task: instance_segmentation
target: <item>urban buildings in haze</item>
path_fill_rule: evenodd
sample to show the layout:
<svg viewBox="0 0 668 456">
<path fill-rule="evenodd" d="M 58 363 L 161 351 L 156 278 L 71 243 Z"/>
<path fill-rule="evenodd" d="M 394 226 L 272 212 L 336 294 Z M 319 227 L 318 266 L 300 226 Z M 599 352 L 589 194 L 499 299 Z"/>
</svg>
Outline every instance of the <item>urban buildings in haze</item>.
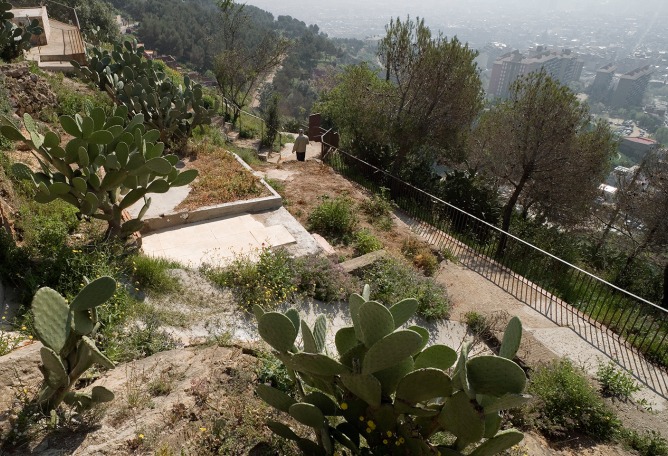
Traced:
<svg viewBox="0 0 668 456">
<path fill-rule="evenodd" d="M 488 92 L 489 97 L 508 98 L 512 84 L 518 77 L 544 69 L 551 77 L 565 85 L 579 80 L 585 63 L 568 49 L 561 51 L 548 50 L 539 45 L 535 50 L 530 51 L 526 56 L 517 50 L 500 56 L 493 64 Z"/>
<path fill-rule="evenodd" d="M 613 107 L 641 106 L 643 99 L 653 73 L 653 68 L 647 64 L 646 66 L 633 70 L 620 76 L 619 80 L 612 96 L 610 103 Z"/>
</svg>

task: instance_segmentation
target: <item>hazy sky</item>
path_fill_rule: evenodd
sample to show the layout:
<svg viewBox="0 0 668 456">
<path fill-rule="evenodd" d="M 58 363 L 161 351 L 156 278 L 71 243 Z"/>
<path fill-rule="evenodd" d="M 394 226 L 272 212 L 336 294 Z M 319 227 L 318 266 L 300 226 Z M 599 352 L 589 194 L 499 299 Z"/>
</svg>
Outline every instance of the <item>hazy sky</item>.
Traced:
<svg viewBox="0 0 668 456">
<path fill-rule="evenodd" d="M 560 11 L 589 16 L 595 21 L 597 12 L 603 11 L 621 16 L 635 16 L 640 14 L 668 12 L 665 0 L 551 0 L 545 1 L 525 0 L 341 0 L 245 0 L 251 4 L 271 12 L 275 15 L 289 15 L 304 21 L 309 24 L 314 23 L 319 25 L 324 32 L 332 34 L 327 28 L 327 24 L 341 24 L 335 29 L 346 30 L 346 22 L 358 29 L 366 24 L 376 31 L 376 24 L 383 26 L 391 17 L 410 15 L 424 17 L 429 26 L 446 24 L 459 20 L 469 20 L 477 18 L 492 20 L 502 13 L 511 15 L 520 11 L 522 16 L 533 14 L 548 17 L 551 12 Z"/>
</svg>

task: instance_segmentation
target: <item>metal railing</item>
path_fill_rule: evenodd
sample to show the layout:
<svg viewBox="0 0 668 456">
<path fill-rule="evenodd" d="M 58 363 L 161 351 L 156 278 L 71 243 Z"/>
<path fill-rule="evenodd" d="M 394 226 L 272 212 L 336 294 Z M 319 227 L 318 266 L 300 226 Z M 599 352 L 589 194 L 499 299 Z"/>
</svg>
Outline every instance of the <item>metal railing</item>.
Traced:
<svg viewBox="0 0 668 456">
<path fill-rule="evenodd" d="M 376 193 L 385 188 L 398 207 L 410 218 L 414 229 L 439 249 L 446 249 L 458 257 L 462 264 L 483 276 L 559 325 L 571 328 L 581 337 L 609 356 L 643 383 L 664 397 L 668 397 L 668 382 L 665 371 L 668 364 L 668 311 L 599 278 L 523 240 L 397 178 L 384 171 L 323 141 L 323 160 L 339 173 Z M 505 248 L 498 252 L 499 242 L 505 242 Z"/>
</svg>

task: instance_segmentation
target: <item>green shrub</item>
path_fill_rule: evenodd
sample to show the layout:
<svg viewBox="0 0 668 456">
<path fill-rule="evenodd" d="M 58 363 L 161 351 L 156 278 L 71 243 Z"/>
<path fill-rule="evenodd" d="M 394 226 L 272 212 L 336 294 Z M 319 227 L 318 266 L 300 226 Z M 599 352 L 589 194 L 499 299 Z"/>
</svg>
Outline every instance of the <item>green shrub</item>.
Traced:
<svg viewBox="0 0 668 456">
<path fill-rule="evenodd" d="M 271 386 L 285 393 L 292 393 L 295 389 L 295 383 L 291 378 L 285 366 L 270 352 L 259 352 L 258 358 L 260 363 L 256 369 L 256 373 L 258 378 L 258 382 L 267 385 Z"/>
<path fill-rule="evenodd" d="M 338 196 L 335 198 L 331 198 L 325 195 L 320 197 L 321 203 L 309 214 L 308 219 L 309 229 L 315 231 L 336 241 L 348 242 L 350 239 L 358 223 L 358 220 L 353 201 L 349 197 L 343 196 Z"/>
<path fill-rule="evenodd" d="M 156 293 L 167 293 L 179 290 L 180 286 L 178 279 L 172 276 L 167 272 L 171 269 L 182 268 L 182 266 L 177 262 L 162 258 L 155 258 L 142 255 L 131 256 L 132 273 L 133 283 L 143 290 L 149 290 Z"/>
<path fill-rule="evenodd" d="M 154 310 L 141 306 L 137 309 L 124 309 L 128 314 L 123 313 L 119 314 L 117 324 L 104 331 L 102 337 L 102 346 L 107 356 L 116 363 L 128 362 L 137 359 L 141 359 L 157 353 L 174 349 L 178 346 L 176 340 L 162 328 L 162 321 Z M 130 313 L 137 318 L 128 325 L 124 323 L 129 320 Z"/>
<path fill-rule="evenodd" d="M 343 301 L 353 292 L 359 288 L 359 285 L 355 278 L 346 273 L 343 269 L 328 258 L 318 255 L 309 255 L 295 259 L 296 285 L 299 293 L 327 303 L 336 301 L 339 302 Z"/>
<path fill-rule="evenodd" d="M 621 433 L 622 442 L 638 452 L 640 456 L 668 456 L 668 442 L 657 431 L 646 431 L 642 433 L 634 430 L 624 429 Z"/>
<path fill-rule="evenodd" d="M 0 115 L 9 115 L 14 112 L 9 99 L 9 94 L 5 85 L 5 75 L 0 75 Z M 0 134 L 0 150 L 11 150 L 14 143 Z"/>
<path fill-rule="evenodd" d="M 358 255 L 362 255 L 379 250 L 383 248 L 382 242 L 371 233 L 368 229 L 364 228 L 355 232 L 353 238 L 353 244 L 354 248 Z"/>
<path fill-rule="evenodd" d="M 228 266 L 224 268 L 216 268 L 209 266 L 204 266 L 203 271 L 209 279 L 220 286 L 227 287 L 232 289 L 239 303 L 244 309 L 249 310 L 257 303 L 265 308 L 273 308 L 291 298 L 296 290 L 295 280 L 294 261 L 284 249 L 271 250 L 270 248 L 263 248 L 259 253 L 259 257 L 257 261 L 250 255 L 240 255 Z"/>
<path fill-rule="evenodd" d="M 375 194 L 360 204 L 361 209 L 371 218 L 376 218 L 390 215 L 395 205 L 389 198 L 387 188 L 383 187 L 381 190 L 380 194 Z"/>
<path fill-rule="evenodd" d="M 19 344 L 22 340 L 21 336 L 12 335 L 1 330 L 0 331 L 0 357 L 5 355 L 9 353 L 15 349 Z"/>
<path fill-rule="evenodd" d="M 428 319 L 447 318 L 451 306 L 447 295 L 447 291 L 442 285 L 438 284 L 432 279 L 424 276 L 419 273 L 407 263 L 394 259 L 384 259 L 377 262 L 362 272 L 362 282 L 372 283 L 372 298 L 384 303 L 396 302 L 403 296 L 413 296 L 419 301 L 418 313 Z"/>
<path fill-rule="evenodd" d="M 251 166 L 261 163 L 256 151 L 253 149 L 240 147 L 229 144 L 225 144 L 225 148 L 239 156 L 244 162 Z"/>
<path fill-rule="evenodd" d="M 396 206 L 389 197 L 387 188 L 383 187 L 382 186 L 380 194 L 375 194 L 361 203 L 360 204 L 360 209 L 368 216 L 368 221 L 378 228 L 388 232 L 391 229 L 393 224 L 391 216 L 392 212 Z"/>
<path fill-rule="evenodd" d="M 625 401 L 629 400 L 632 394 L 641 390 L 640 386 L 634 381 L 633 377 L 621 370 L 616 368 L 614 363 L 611 361 L 606 364 L 600 365 L 597 371 L 596 378 L 599 382 L 602 394 L 607 397 L 613 397 Z"/>
<path fill-rule="evenodd" d="M 239 128 L 239 132 L 238 137 L 240 139 L 254 139 L 258 134 L 257 130 L 251 127 L 243 127 L 243 126 Z"/>
<path fill-rule="evenodd" d="M 530 379 L 528 393 L 534 396 L 534 400 L 528 407 L 534 425 L 542 431 L 548 434 L 558 436 L 566 436 L 575 432 L 583 433 L 597 439 L 607 441 L 615 437 L 621 426 L 619 421 L 613 411 L 609 409 L 582 371 L 574 366 L 570 360 L 562 359 L 536 369 Z"/>
<path fill-rule="evenodd" d="M 88 115 L 95 108 L 100 107 L 108 114 L 112 114 L 114 105 L 112 100 L 103 92 L 95 91 L 91 93 L 87 91 L 76 88 L 66 82 L 63 74 L 59 73 L 54 74 L 48 73 L 41 73 L 42 76 L 46 78 L 56 96 L 57 104 L 40 113 L 40 119 L 49 122 L 55 120 L 57 123 L 57 117 L 64 115 L 68 115 L 73 116 L 77 114 Z"/>
<path fill-rule="evenodd" d="M 419 269 L 427 276 L 433 276 L 437 271 L 439 267 L 439 262 L 437 257 L 432 252 L 428 245 L 414 237 L 410 237 L 403 242 L 401 251 L 404 256 L 411 261 L 412 261 L 414 266 Z"/>
<path fill-rule="evenodd" d="M 284 181 L 279 180 L 270 178 L 266 178 L 265 181 L 268 185 L 272 187 L 277 193 L 281 194 L 283 193 L 285 189 L 285 185 Z"/>
<path fill-rule="evenodd" d="M 465 322 L 469 331 L 475 336 L 484 339 L 486 339 L 492 335 L 490 322 L 488 318 L 484 315 L 474 311 L 470 311 L 465 314 Z"/>
</svg>

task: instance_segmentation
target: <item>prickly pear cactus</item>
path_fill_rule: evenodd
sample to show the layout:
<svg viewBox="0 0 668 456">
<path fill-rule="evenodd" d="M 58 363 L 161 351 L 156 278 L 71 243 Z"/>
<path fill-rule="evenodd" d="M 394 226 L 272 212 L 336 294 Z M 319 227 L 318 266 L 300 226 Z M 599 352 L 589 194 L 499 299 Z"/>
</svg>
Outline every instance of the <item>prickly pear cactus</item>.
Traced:
<svg viewBox="0 0 668 456">
<path fill-rule="evenodd" d="M 108 221 L 110 236 L 123 238 L 140 229 L 142 225 L 141 220 L 150 206 L 151 199 L 146 196 L 151 193 L 165 193 L 172 187 L 187 185 L 197 177 L 197 170 L 177 171 L 177 155 L 163 155 L 164 144 L 158 141 L 160 134 L 157 130 L 146 130 L 141 113 L 128 120 L 128 109 L 120 105 L 110 117 L 100 108 L 93 109 L 89 116 L 61 116 L 60 121 L 63 130 L 74 138 L 62 146 L 60 136 L 52 131 L 41 134 L 32 118 L 28 114 L 24 114 L 24 124 L 28 134 L 27 139 L 6 116 L 0 119 L 0 134 L 11 140 L 20 140 L 30 147 L 41 168 L 37 173 L 22 163 L 14 165 L 13 171 L 19 177 L 31 181 L 36 191 L 35 200 L 40 203 L 48 203 L 56 199 L 61 199 L 79 209 L 81 215 Z M 123 221 L 122 211 L 142 199 L 145 204 L 135 219 Z"/>
<path fill-rule="evenodd" d="M 97 48 L 92 49 L 87 67 L 72 62 L 82 79 L 96 84 L 100 90 L 106 91 L 117 103 L 127 107 L 130 115 L 143 114 L 147 125 L 160 131 L 162 141 L 166 143 L 178 142 L 189 137 L 193 129 L 199 125 L 210 124 L 212 118 L 219 106 L 207 106 L 203 98 L 202 86 L 194 83 L 185 75 L 183 86 L 175 84 L 155 62 L 143 58 L 144 49 L 133 40 L 116 45 L 111 52 Z"/>
<path fill-rule="evenodd" d="M 43 31 L 37 20 L 32 20 L 31 23 L 24 27 L 19 27 L 10 21 L 15 16 L 10 12 L 12 5 L 7 2 L 0 2 L 0 56 L 3 60 L 8 61 L 15 59 L 21 55 L 23 51 L 27 51 L 31 47 L 30 40 L 33 35 L 40 35 Z"/>
<path fill-rule="evenodd" d="M 266 312 L 258 306 L 253 309 L 261 336 L 274 350 L 274 354 L 282 361 L 299 384 L 298 391 L 315 391 L 302 397 L 294 398 L 270 386 L 258 385 L 257 394 L 268 404 L 314 430 L 315 440 L 299 436 L 293 429 L 283 423 L 271 421 L 266 424 L 278 436 L 294 441 L 305 455 L 331 455 L 338 451 L 344 454 L 401 455 L 457 455 L 488 456 L 500 453 L 521 441 L 524 434 L 514 430 L 500 431 L 501 421 L 500 411 L 522 405 L 529 398 L 523 394 L 526 378 L 524 371 L 512 361 L 520 342 L 522 330 L 519 318 L 512 319 L 504 337 L 500 356 L 468 357 L 469 345 L 464 345 L 459 355 L 451 348 L 444 345 L 428 345 L 429 332 L 418 326 L 402 328 L 415 314 L 419 303 L 413 299 L 405 299 L 389 307 L 369 299 L 369 290 L 367 285 L 362 295 L 353 294 L 348 301 L 353 326 L 340 329 L 335 336 L 336 358 L 325 354 L 326 319 L 319 315 L 312 330 L 293 308 L 286 313 Z M 437 445 L 430 440 L 439 431 L 456 437 L 451 446 Z"/>
<path fill-rule="evenodd" d="M 115 394 L 103 387 L 95 387 L 90 394 L 69 391 L 80 377 L 93 365 L 100 365 L 111 370 L 115 365 L 97 349 L 93 338 L 99 326 L 97 308 L 113 296 L 116 289 L 116 282 L 111 277 L 101 277 L 86 285 L 69 304 L 66 299 L 53 289 L 46 287 L 39 289 L 33 299 L 31 307 L 34 318 L 34 327 L 37 338 L 43 345 L 40 351 L 42 363 L 40 367 L 44 380 L 37 399 L 38 404 L 45 412 L 55 409 L 63 402 L 73 406 L 79 412 L 86 410 L 97 404 L 113 400 Z"/>
</svg>

